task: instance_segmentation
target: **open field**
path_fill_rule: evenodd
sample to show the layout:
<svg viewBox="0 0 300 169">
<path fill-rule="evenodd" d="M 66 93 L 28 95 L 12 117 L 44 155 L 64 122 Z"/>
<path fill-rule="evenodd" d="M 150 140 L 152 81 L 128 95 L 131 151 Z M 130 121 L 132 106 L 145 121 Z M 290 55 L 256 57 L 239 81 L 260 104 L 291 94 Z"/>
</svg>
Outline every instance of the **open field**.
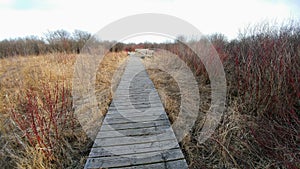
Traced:
<svg viewBox="0 0 300 169">
<path fill-rule="evenodd" d="M 12 57 L 0 59 L 0 98 L 0 114 L 1 118 L 0 125 L 0 143 L 2 146 L 0 152 L 0 162 L 1 168 L 35 168 L 39 169 L 44 168 L 82 168 L 85 162 L 85 159 L 88 154 L 93 141 L 89 139 L 81 127 L 79 122 L 76 118 L 72 106 L 72 97 L 71 93 L 72 87 L 72 81 L 74 64 L 78 55 L 57 53 L 40 56 Z M 127 57 L 125 53 L 109 53 L 104 58 L 100 65 L 96 78 L 96 94 L 102 91 L 97 100 L 101 105 L 100 111 L 104 115 L 112 98 L 111 87 L 112 80 L 114 73 L 125 61 Z"/>
</svg>

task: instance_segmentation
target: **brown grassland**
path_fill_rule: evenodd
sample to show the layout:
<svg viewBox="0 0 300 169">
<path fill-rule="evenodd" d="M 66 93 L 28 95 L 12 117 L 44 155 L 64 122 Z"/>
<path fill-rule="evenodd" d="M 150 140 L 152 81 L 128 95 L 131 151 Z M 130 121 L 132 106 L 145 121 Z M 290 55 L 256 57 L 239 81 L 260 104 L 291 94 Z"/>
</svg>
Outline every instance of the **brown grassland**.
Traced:
<svg viewBox="0 0 300 169">
<path fill-rule="evenodd" d="M 298 22 L 288 22 L 284 25 L 277 26 L 267 23 L 257 25 L 245 31 L 238 40 L 226 41 L 223 36 L 216 35 L 211 37 L 210 41 L 218 53 L 225 69 L 227 88 L 226 109 L 219 125 L 211 136 L 203 143 L 199 143 L 197 139 L 205 121 L 205 115 L 209 110 L 211 98 L 210 81 L 204 67 L 192 51 L 179 44 L 167 46 L 168 50 L 180 57 L 193 71 L 199 86 L 200 104 L 199 115 L 194 126 L 190 132 L 180 143 L 190 168 L 282 168 L 293 169 L 300 168 L 300 133 L 300 64 L 300 27 Z M 167 113 L 172 121 L 176 118 L 180 110 L 180 91 L 176 82 L 168 73 L 161 70 L 147 69 L 148 73 L 159 93 Z M 172 61 L 166 61 L 162 55 L 144 59 L 145 65 L 157 65 L 161 64 L 172 65 Z M 202 41 L 196 43 L 207 43 L 206 41 Z"/>
<path fill-rule="evenodd" d="M 289 21 L 286 25 L 274 26 L 267 23 L 255 26 L 248 30 L 237 39 L 229 41 L 220 35 L 211 36 L 209 40 L 205 39 L 193 42 L 198 45 L 210 43 L 215 47 L 207 50 L 217 50 L 225 70 L 227 87 L 226 100 L 226 108 L 218 126 L 212 135 L 203 143 L 199 143 L 197 139 L 205 121 L 205 115 L 209 112 L 211 100 L 211 89 L 210 80 L 204 66 L 194 53 L 179 42 L 164 44 L 144 44 L 128 46 L 132 48 L 147 45 L 167 50 L 177 56 L 190 68 L 198 84 L 200 100 L 199 107 L 199 114 L 193 127 L 185 138 L 181 140 L 180 145 L 190 168 L 280 168 L 293 169 L 300 168 L 300 40 L 300 23 Z M 15 56 L 0 59 L 0 146 L 0 168 L 30 168 L 34 169 L 53 168 L 82 168 L 93 142 L 87 135 L 74 113 L 72 90 L 72 81 L 77 54 L 54 53 L 40 56 Z M 167 67 L 173 60 L 157 53 L 152 57 L 144 57 L 143 62 L 151 79 L 158 91 L 171 123 L 177 120 L 181 104 L 181 92 L 175 79 L 169 74 L 161 70 L 147 68 L 151 65 L 161 65 Z M 115 52 L 106 54 L 97 71 L 95 89 L 97 100 L 100 106 L 100 113 L 105 114 L 112 99 L 112 88 L 116 87 L 120 76 L 115 77 L 115 72 L 123 72 L 127 57 L 125 52 Z"/>
<path fill-rule="evenodd" d="M 12 57 L 0 59 L 0 117 L 0 144 L 2 145 L 0 151 L 0 164 L 1 168 L 30 168 L 34 169 L 51 168 L 83 168 L 89 149 L 93 142 L 84 132 L 79 122 L 76 118 L 72 106 L 72 101 L 71 90 L 74 64 L 78 55 L 57 53 L 40 56 Z M 100 111 L 104 115 L 112 98 L 111 87 L 111 81 L 115 71 L 123 64 L 128 56 L 124 53 L 108 53 L 100 64 L 97 72 L 96 91 L 101 91 L 101 97 L 97 97 L 98 101 L 101 105 Z"/>
</svg>

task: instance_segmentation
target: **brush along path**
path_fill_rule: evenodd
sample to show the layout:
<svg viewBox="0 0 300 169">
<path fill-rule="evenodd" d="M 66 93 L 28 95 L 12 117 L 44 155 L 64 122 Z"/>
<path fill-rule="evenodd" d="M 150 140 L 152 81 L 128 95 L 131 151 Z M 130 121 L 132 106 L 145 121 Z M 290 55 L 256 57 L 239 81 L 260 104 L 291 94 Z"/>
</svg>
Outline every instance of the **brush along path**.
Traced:
<svg viewBox="0 0 300 169">
<path fill-rule="evenodd" d="M 161 102 L 160 98 L 141 61 L 139 56 L 131 54 L 128 63 L 112 101 L 100 130 L 95 140 L 85 166 L 86 169 L 97 168 L 157 168 L 174 169 L 179 168 L 184 169 L 188 167 L 173 131 L 166 113 Z"/>
</svg>

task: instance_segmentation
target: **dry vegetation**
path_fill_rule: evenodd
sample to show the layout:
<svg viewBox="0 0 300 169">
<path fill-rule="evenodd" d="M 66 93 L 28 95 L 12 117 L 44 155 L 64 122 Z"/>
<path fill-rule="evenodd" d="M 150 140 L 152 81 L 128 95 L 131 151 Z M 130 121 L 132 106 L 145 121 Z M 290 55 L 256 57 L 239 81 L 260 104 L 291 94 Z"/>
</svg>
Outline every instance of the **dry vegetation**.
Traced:
<svg viewBox="0 0 300 169">
<path fill-rule="evenodd" d="M 205 115 L 209 111 L 211 99 L 211 90 L 210 81 L 204 66 L 194 53 L 184 45 L 178 42 L 171 44 L 145 44 L 126 46 L 132 50 L 137 47 L 162 48 L 175 54 L 186 63 L 195 76 L 199 87 L 200 100 L 199 115 L 190 133 L 180 143 L 190 168 L 284 168 L 291 169 L 300 168 L 300 109 L 300 44 L 300 27 L 298 23 L 292 22 L 280 27 L 266 24 L 256 26 L 242 34 L 239 39 L 228 42 L 223 36 L 216 35 L 210 37 L 210 41 L 218 52 L 225 69 L 227 84 L 227 92 L 226 109 L 218 127 L 210 138 L 203 143 L 199 143 L 197 139 L 204 123 Z M 4 41 L 1 46 L 15 46 L 7 49 L 12 53 L 3 56 L 15 56 L 0 59 L 0 146 L 0 162 L 1 168 L 82 168 L 93 141 L 88 137 L 74 114 L 72 99 L 72 82 L 74 65 L 77 55 L 73 54 L 52 54 L 22 57 L 16 56 L 24 47 L 26 40 L 8 42 Z M 100 114 L 105 115 L 112 98 L 112 88 L 115 88 L 121 73 L 124 68 L 127 58 L 125 53 L 109 53 L 102 62 L 96 75 L 96 87 L 95 92 L 100 108 Z M 181 92 L 175 79 L 169 73 L 154 69 L 147 70 L 159 93 L 171 122 L 177 120 L 181 102 Z M 147 69 L 148 65 L 161 65 L 166 67 L 173 64 L 172 59 L 158 53 L 153 57 L 143 59 Z M 52 48 L 57 52 L 72 53 L 77 49 L 76 44 L 72 50 Z M 30 54 L 42 54 L 42 51 L 31 48 Z M 123 50 L 124 44 L 120 44 L 111 51 Z M 195 41 L 196 45 L 207 44 L 207 40 Z"/>
<path fill-rule="evenodd" d="M 34 168 L 38 169 L 45 168 L 82 168 L 93 141 L 88 138 L 75 116 L 72 106 L 72 81 L 74 65 L 77 55 L 73 54 L 61 54 L 57 53 L 40 56 L 12 57 L 0 59 L 0 144 L 2 145 L 0 151 L 0 162 L 1 168 Z M 108 53 L 99 66 L 99 73 L 97 73 L 96 90 L 101 91 L 101 96 L 96 99 L 101 104 L 101 113 L 104 115 L 111 100 L 111 83 L 114 72 L 123 64 L 127 57 L 125 53 Z"/>
<path fill-rule="evenodd" d="M 299 84 L 300 78 L 300 27 L 296 22 L 291 22 L 278 28 L 267 24 L 259 25 L 247 31 L 241 36 L 239 40 L 227 41 L 221 36 L 212 36 L 210 40 L 218 52 L 225 68 L 227 83 L 227 99 L 226 104 L 227 108 L 218 127 L 210 138 L 201 144 L 197 142 L 197 137 L 202 128 L 203 120 L 203 114 L 200 114 L 195 125 L 189 135 L 181 142 L 181 146 L 184 152 L 190 168 L 282 168 L 295 169 L 300 167 L 300 151 L 299 147 L 300 143 L 300 88 Z M 198 60 L 193 52 L 178 43 L 164 48 L 177 55 L 188 64 L 195 74 L 198 81 L 201 100 L 199 112 L 206 113 L 210 105 L 210 83 L 202 63 Z M 158 70 L 154 70 L 148 69 L 147 71 L 159 92 L 164 104 L 166 110 L 171 120 L 175 119 L 179 111 L 180 99 L 180 92 L 177 84 L 168 73 Z M 151 58 L 145 58 L 144 62 L 146 66 L 150 64 L 167 64 L 160 61 L 163 59 L 156 59 L 163 56 L 155 56 Z M 204 41 L 200 41 L 196 43 L 207 43 Z"/>
</svg>

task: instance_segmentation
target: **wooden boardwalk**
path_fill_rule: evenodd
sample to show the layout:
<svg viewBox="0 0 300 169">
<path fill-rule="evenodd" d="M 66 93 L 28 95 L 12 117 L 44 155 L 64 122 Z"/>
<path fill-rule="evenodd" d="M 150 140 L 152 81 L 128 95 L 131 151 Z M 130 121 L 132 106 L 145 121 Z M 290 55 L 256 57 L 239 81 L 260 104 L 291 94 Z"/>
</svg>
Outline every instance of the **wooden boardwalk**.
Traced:
<svg viewBox="0 0 300 169">
<path fill-rule="evenodd" d="M 85 166 L 86 169 L 97 168 L 124 168 L 131 169 L 136 168 L 181 169 L 186 169 L 188 167 L 173 131 L 166 113 L 161 102 L 160 98 L 139 57 L 134 55 L 131 55 L 113 99 L 99 132 L 95 140 Z"/>
</svg>

